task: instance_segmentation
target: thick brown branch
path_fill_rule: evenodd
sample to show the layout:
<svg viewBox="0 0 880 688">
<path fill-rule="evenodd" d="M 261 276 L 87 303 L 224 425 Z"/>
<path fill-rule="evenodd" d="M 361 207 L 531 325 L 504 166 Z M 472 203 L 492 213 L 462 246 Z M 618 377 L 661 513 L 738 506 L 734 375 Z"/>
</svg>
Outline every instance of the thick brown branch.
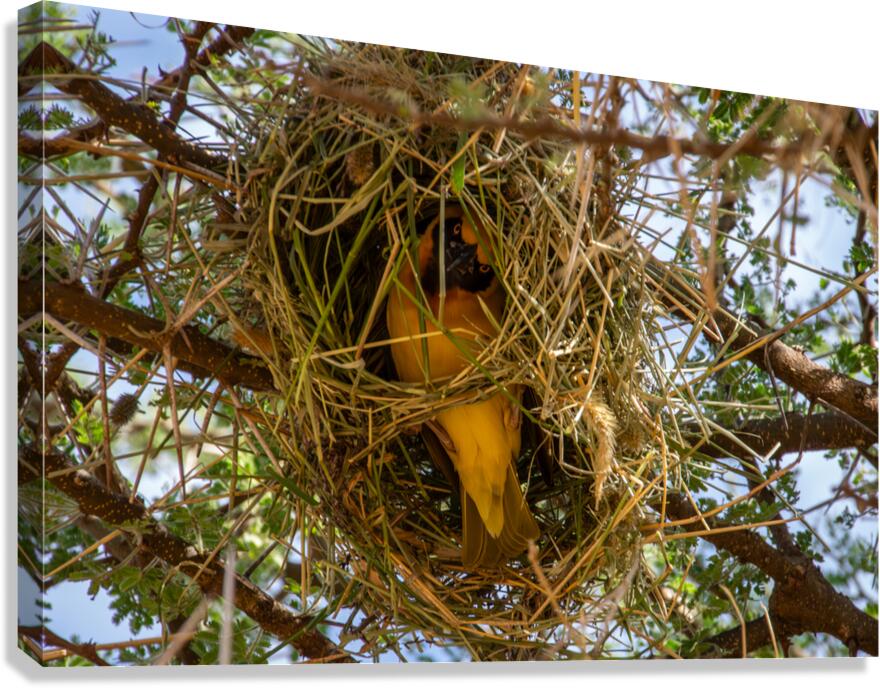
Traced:
<svg viewBox="0 0 880 688">
<path fill-rule="evenodd" d="M 89 142 L 104 134 L 108 126 L 101 120 L 97 119 L 83 126 L 73 128 L 56 137 L 45 139 L 40 139 L 20 134 L 18 138 L 18 152 L 22 155 L 41 159 L 76 153 L 80 150 L 68 144 L 71 139 L 80 142 Z M 242 40 L 251 35 L 255 29 L 245 27 L 227 26 L 220 35 L 194 57 L 187 55 L 187 63 L 194 69 L 201 69 L 210 65 L 213 58 L 219 57 L 236 49 Z M 184 66 L 167 73 L 149 87 L 154 91 L 165 91 L 178 86 L 183 75 L 186 70 Z M 37 59 L 41 53 L 32 52 L 23 63 L 26 71 L 32 72 L 34 68 L 41 69 Z M 20 85 L 20 95 L 34 85 L 32 80 L 21 80 Z M 200 40 L 203 36 L 202 26 L 198 31 L 186 39 Z M 169 120 L 176 121 L 172 116 Z M 131 98 L 127 102 L 135 101 Z"/>
<path fill-rule="evenodd" d="M 794 566 L 756 532 L 751 530 L 740 530 L 700 536 L 718 548 L 723 549 L 734 555 L 742 562 L 754 565 L 774 580 L 783 580 L 794 572 Z M 678 520 L 693 519 L 699 515 L 685 498 L 676 494 L 669 494 L 667 498 L 666 509 L 668 515 Z M 711 527 L 718 527 L 724 525 L 716 519 L 697 519 L 682 526 L 689 531 L 705 531 L 704 522 Z"/>
<path fill-rule="evenodd" d="M 820 414 L 787 414 L 786 416 L 751 420 L 732 430 L 734 437 L 720 432 L 713 434 L 699 448 L 703 454 L 715 457 L 735 457 L 740 459 L 751 488 L 765 482 L 765 477 L 752 454 L 741 445 L 749 446 L 755 454 L 766 456 L 772 453 L 777 458 L 784 454 L 793 452 L 867 447 L 877 442 L 877 436 L 846 416 L 832 411 Z M 771 536 L 780 551 L 789 554 L 799 552 L 789 532 L 787 524 L 781 523 L 770 527 Z M 756 498 L 767 504 L 773 503 L 776 499 L 769 485 L 755 494 Z M 779 519 L 778 514 L 771 519 Z"/>
<path fill-rule="evenodd" d="M 45 286 L 45 311 L 62 321 L 71 321 L 97 331 L 102 334 L 162 354 L 164 344 L 169 343 L 172 355 L 180 360 L 179 367 L 199 377 L 213 376 L 228 385 L 241 385 L 260 391 L 273 390 L 273 380 L 270 372 L 258 358 L 242 354 L 203 334 L 194 325 L 187 325 L 173 333 L 166 332 L 163 322 L 132 310 L 113 305 L 96 298 L 73 286 L 47 282 Z M 26 317 L 41 311 L 43 291 L 41 283 L 36 280 L 20 280 L 18 286 L 18 309 L 21 316 Z"/>
<path fill-rule="evenodd" d="M 716 648 L 722 657 L 743 657 L 742 636 L 742 627 L 738 626 L 717 634 L 705 640 L 705 643 Z M 772 638 L 767 619 L 763 617 L 746 623 L 745 627 L 746 637 L 746 653 L 772 644 Z M 782 629 L 774 629 L 774 634 L 780 633 Z M 777 643 L 782 639 L 778 636 Z"/>
<path fill-rule="evenodd" d="M 823 402 L 841 411 L 875 431 L 878 426 L 878 405 L 876 388 L 847 376 L 833 371 L 813 361 L 803 353 L 786 345 L 779 339 L 774 339 L 768 344 L 753 349 L 746 357 L 755 364 L 810 399 Z M 759 337 L 742 328 L 737 329 L 737 323 L 732 317 L 720 312 L 715 316 L 718 327 L 724 337 L 731 340 L 731 351 L 751 348 L 759 341 Z"/>
<path fill-rule="evenodd" d="M 76 501 L 81 513 L 99 518 L 110 526 L 135 529 L 146 552 L 157 557 L 194 580 L 205 593 L 221 595 L 225 570 L 220 559 L 210 560 L 193 546 L 168 531 L 163 525 L 152 518 L 145 507 L 109 490 L 87 471 L 80 470 L 64 456 L 56 452 L 49 452 L 44 456 L 25 446 L 20 455 L 25 462 L 37 470 L 43 468 L 48 479 L 62 492 Z M 352 662 L 352 658 L 311 626 L 315 622 L 312 617 L 296 614 L 240 575 L 235 576 L 235 606 L 259 624 L 264 630 L 281 639 L 285 639 L 306 657 L 331 661 Z"/>
<path fill-rule="evenodd" d="M 61 91 L 77 96 L 101 118 L 105 124 L 119 127 L 154 148 L 168 160 L 176 164 L 192 163 L 209 169 L 226 165 L 225 157 L 212 154 L 200 147 L 182 139 L 175 131 L 173 127 L 158 119 L 155 113 L 145 105 L 123 99 L 90 75 L 79 72 L 70 60 L 50 44 L 42 41 L 22 63 L 19 72 L 19 79 L 37 78 L 52 74 L 51 83 Z M 35 53 L 39 55 L 39 59 L 34 57 Z"/>
<path fill-rule="evenodd" d="M 776 447 L 776 455 L 800 451 L 829 450 L 869 446 L 877 442 L 877 433 L 870 432 L 862 425 L 841 414 L 832 411 L 808 416 L 804 414 L 787 414 L 785 418 L 777 417 L 750 420 L 735 429 L 732 434 L 758 454 L 764 456 Z M 748 457 L 748 453 L 728 435 L 716 432 L 700 450 L 704 454 L 715 457 Z"/>
<path fill-rule="evenodd" d="M 875 432 L 878 427 L 877 388 L 831 370 L 813 361 L 805 354 L 783 343 L 777 334 L 763 339 L 722 308 L 712 310 L 716 327 L 704 327 L 704 334 L 714 345 L 728 340 L 731 356 L 738 350 L 750 350 L 746 356 L 752 363 L 785 383 L 808 398 L 839 410 Z M 694 317 L 683 304 L 697 303 L 693 308 L 707 307 L 700 303 L 701 295 L 679 277 L 651 258 L 645 267 L 646 273 L 651 277 L 661 300 L 667 305 L 671 317 L 693 323 Z"/>
<path fill-rule="evenodd" d="M 724 549 L 742 562 L 754 565 L 775 581 L 769 608 L 772 618 L 781 626 L 777 631 L 779 635 L 789 636 L 807 632 L 827 633 L 839 639 L 848 646 L 872 655 L 878 655 L 878 623 L 855 606 L 849 598 L 835 590 L 811 559 L 802 555 L 784 554 L 772 546 L 753 530 L 737 530 L 713 534 L 700 534 L 702 538 L 720 549 Z M 666 513 L 677 520 L 693 519 L 699 515 L 689 501 L 679 495 L 673 494 L 667 496 Z M 686 530 L 703 532 L 706 524 L 713 529 L 729 525 L 717 519 L 696 519 L 682 525 Z"/>
</svg>

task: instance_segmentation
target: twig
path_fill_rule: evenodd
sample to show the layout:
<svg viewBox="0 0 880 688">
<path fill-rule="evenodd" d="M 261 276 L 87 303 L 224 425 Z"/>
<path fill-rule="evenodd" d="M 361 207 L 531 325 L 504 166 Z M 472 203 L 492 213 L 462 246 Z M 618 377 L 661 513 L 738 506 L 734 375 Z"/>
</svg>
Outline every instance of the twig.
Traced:
<svg viewBox="0 0 880 688">
<path fill-rule="evenodd" d="M 877 622 L 853 604 L 849 598 L 834 589 L 812 560 L 803 555 L 787 554 L 773 547 L 752 530 L 737 530 L 724 532 L 702 532 L 699 536 L 718 548 L 726 550 L 742 562 L 754 565 L 775 581 L 769 607 L 772 616 L 785 637 L 806 632 L 821 632 L 830 634 L 848 645 L 852 644 L 867 654 L 876 655 L 878 650 L 878 631 Z M 682 520 L 697 519 L 699 515 L 686 499 L 676 494 L 669 494 L 667 502 L 667 510 L 671 517 Z M 754 650 L 771 642 L 766 623 L 762 618 L 747 624 L 747 638 L 750 647 Z M 740 631 L 735 629 L 736 641 L 726 637 L 725 644 L 736 654 L 741 654 Z M 706 520 L 713 531 L 728 526 L 723 521 L 712 518 Z M 691 531 L 703 530 L 699 522 L 689 523 L 683 527 Z M 757 634 L 764 642 L 755 641 L 753 634 Z"/>
<path fill-rule="evenodd" d="M 47 312 L 60 320 L 68 320 L 96 330 L 103 334 L 161 354 L 163 350 L 163 336 L 165 323 L 132 310 L 113 305 L 91 296 L 71 285 L 47 283 L 45 287 L 45 305 Z M 195 326 L 185 326 L 178 333 L 166 334 L 171 353 L 181 361 L 180 367 L 195 375 L 206 377 L 213 376 L 229 385 L 241 384 L 255 390 L 266 391 L 274 388 L 272 375 L 259 358 L 241 354 L 203 334 Z M 38 313 L 42 307 L 42 285 L 35 281 L 19 281 L 19 314 Z"/>
<path fill-rule="evenodd" d="M 59 636 L 44 626 L 18 626 L 18 633 L 34 640 L 40 649 L 41 661 L 47 661 L 44 655 L 46 645 L 59 647 L 75 655 L 80 656 L 98 666 L 111 666 L 97 654 L 94 643 L 73 643 Z"/>
<path fill-rule="evenodd" d="M 28 446 L 21 449 L 21 459 L 41 472 L 45 467 L 45 475 L 57 488 L 76 501 L 81 512 L 99 518 L 108 524 L 134 528 L 139 533 L 142 547 L 185 575 L 191 576 L 206 595 L 221 595 L 225 566 L 216 559 L 206 566 L 205 555 L 199 553 L 193 546 L 171 533 L 160 523 L 150 517 L 145 507 L 138 502 L 130 503 L 126 497 L 110 491 L 88 472 L 80 470 L 65 457 L 52 450 L 43 455 Z M 313 619 L 309 616 L 298 615 L 277 602 L 255 585 L 236 574 L 235 579 L 235 605 L 268 632 L 288 641 L 306 657 L 319 658 L 341 655 L 336 661 L 354 661 L 319 632 L 311 628 Z"/>
<path fill-rule="evenodd" d="M 373 113 L 398 117 L 413 126 L 440 126 L 462 131 L 485 129 L 509 130 L 529 138 L 562 139 L 573 143 L 609 146 L 625 146 L 645 151 L 644 164 L 676 153 L 702 155 L 714 158 L 726 157 L 733 148 L 741 153 L 759 157 L 772 156 L 780 164 L 790 164 L 811 148 L 812 138 L 785 146 L 775 146 L 754 138 L 729 144 L 659 135 L 651 137 L 641 135 L 622 129 L 599 130 L 575 127 L 547 117 L 541 117 L 530 121 L 514 116 L 502 116 L 491 114 L 469 117 L 458 117 L 442 111 L 422 112 L 389 100 L 381 100 L 362 90 L 342 87 L 298 69 L 298 75 L 314 94 L 359 106 Z"/>
</svg>

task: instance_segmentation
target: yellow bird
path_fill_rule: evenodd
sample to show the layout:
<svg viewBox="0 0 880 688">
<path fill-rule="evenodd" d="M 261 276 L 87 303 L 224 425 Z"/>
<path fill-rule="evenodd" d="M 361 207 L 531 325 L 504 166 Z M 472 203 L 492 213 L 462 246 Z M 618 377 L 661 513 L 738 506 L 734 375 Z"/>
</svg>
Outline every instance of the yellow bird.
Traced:
<svg viewBox="0 0 880 688">
<path fill-rule="evenodd" d="M 422 382 L 453 376 L 469 365 L 460 345 L 470 349 L 472 356 L 478 353 L 476 337 L 491 338 L 496 332 L 486 310 L 499 322 L 504 308 L 504 293 L 492 267 L 484 230 L 471 222 L 459 206 L 446 207 L 442 229 L 439 216 L 430 221 L 417 246 L 419 285 L 410 264 L 403 265 L 398 281 L 389 294 L 386 311 L 388 329 L 392 340 L 391 351 L 398 376 L 406 382 Z M 497 566 L 524 551 L 529 541 L 539 538 L 539 530 L 522 493 L 514 463 L 520 451 L 520 416 L 518 406 L 498 391 L 484 401 L 438 411 L 432 423 L 460 479 L 462 512 L 462 560 L 465 567 Z M 452 332 L 458 343 L 440 333 L 430 317 L 420 318 L 420 290 L 435 320 Z M 521 389 L 516 389 L 513 396 L 521 396 Z"/>
</svg>

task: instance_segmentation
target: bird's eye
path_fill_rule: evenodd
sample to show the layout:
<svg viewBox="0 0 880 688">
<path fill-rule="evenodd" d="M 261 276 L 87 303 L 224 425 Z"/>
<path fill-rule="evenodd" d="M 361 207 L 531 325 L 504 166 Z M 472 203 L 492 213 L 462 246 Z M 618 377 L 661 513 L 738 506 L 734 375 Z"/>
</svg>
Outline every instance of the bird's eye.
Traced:
<svg viewBox="0 0 880 688">
<path fill-rule="evenodd" d="M 491 269 L 489 265 L 487 264 L 481 264 L 479 269 L 481 273 L 488 273 Z"/>
<path fill-rule="evenodd" d="M 461 225 L 462 224 L 458 223 L 454 226 L 452 231 L 455 236 L 460 235 L 461 231 Z"/>
</svg>

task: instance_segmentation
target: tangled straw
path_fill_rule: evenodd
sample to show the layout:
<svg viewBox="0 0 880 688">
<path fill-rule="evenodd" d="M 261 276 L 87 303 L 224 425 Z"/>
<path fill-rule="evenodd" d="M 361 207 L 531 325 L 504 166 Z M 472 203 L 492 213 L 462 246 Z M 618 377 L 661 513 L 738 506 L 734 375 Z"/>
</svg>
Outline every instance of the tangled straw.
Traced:
<svg viewBox="0 0 880 688">
<path fill-rule="evenodd" d="M 364 108 L 364 98 L 396 99 L 404 112 L 489 113 L 522 119 L 571 116 L 560 103 L 572 84 L 561 75 L 509 64 L 375 46 L 298 40 L 297 77 L 277 89 L 244 124 L 238 139 L 242 164 L 250 171 L 244 201 L 247 241 L 243 269 L 244 295 L 234 324 L 271 369 L 279 393 L 261 402 L 268 455 L 277 459 L 300 530 L 308 536 L 309 566 L 320 582 L 313 599 L 329 599 L 328 616 L 349 605 L 382 622 L 382 633 L 402 636 L 420 628 L 425 638 L 463 643 L 481 658 L 503 646 L 506 657 L 527 656 L 539 637 L 582 645 L 590 627 L 600 636 L 611 615 L 628 608 L 641 620 L 655 615 L 650 576 L 642 565 L 640 525 L 652 520 L 646 505 L 682 478 L 688 460 L 678 423 L 699 418 L 694 395 L 665 365 L 678 360 L 663 334 L 663 292 L 646 266 L 651 257 L 623 210 L 638 180 L 607 147 L 578 148 L 501 129 L 461 133 L 441 126 L 412 126 L 405 118 Z M 441 383 L 416 385 L 397 382 L 388 355 L 383 303 L 404 262 L 411 261 L 418 219 L 455 201 L 484 222 L 508 301 L 498 334 L 464 373 Z M 437 410 L 520 384 L 532 391 L 521 409 L 534 431 L 517 467 L 543 535 L 536 551 L 499 571 L 465 572 L 458 563 L 460 512 L 447 478 L 430 461 L 417 431 Z M 241 250 L 241 236 L 218 224 L 204 240 L 216 250 Z M 553 474 L 543 477 L 538 469 L 540 453 L 549 456 Z M 611 110 L 597 107 L 592 125 L 600 128 Z"/>
</svg>

